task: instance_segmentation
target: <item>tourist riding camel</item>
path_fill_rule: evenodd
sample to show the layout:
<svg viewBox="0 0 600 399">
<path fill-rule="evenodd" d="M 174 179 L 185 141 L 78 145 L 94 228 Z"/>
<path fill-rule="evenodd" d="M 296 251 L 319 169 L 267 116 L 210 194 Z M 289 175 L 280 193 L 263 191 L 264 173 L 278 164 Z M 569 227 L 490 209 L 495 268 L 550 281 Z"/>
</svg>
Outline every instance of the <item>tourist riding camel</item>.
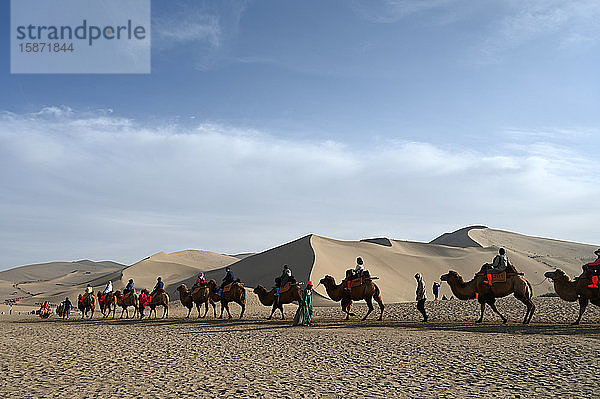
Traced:
<svg viewBox="0 0 600 399">
<path fill-rule="evenodd" d="M 79 294 L 78 299 L 78 309 L 82 312 L 82 318 L 87 316 L 88 311 L 91 311 L 90 318 L 92 318 L 95 310 L 96 304 L 96 299 L 91 290 L 91 286 L 88 285 L 84 294 Z"/>
<path fill-rule="evenodd" d="M 493 274 L 499 274 L 506 271 L 513 273 L 518 273 L 514 267 L 510 262 L 507 256 L 504 248 L 500 248 L 498 254 L 494 258 L 492 264 L 486 264 L 481 268 L 484 269 L 485 267 L 486 277 L 486 282 L 489 286 L 493 285 Z"/>
<path fill-rule="evenodd" d="M 594 287 L 590 287 L 589 281 L 589 277 L 586 278 L 586 272 L 584 271 L 581 276 L 572 280 L 570 278 L 565 272 L 560 269 L 556 269 L 554 272 L 550 271 L 545 273 L 544 276 L 553 280 L 554 288 L 557 295 L 562 299 L 569 302 L 579 301 L 579 314 L 577 320 L 571 324 L 575 325 L 579 324 L 589 302 L 600 307 L 600 290 Z"/>
<path fill-rule="evenodd" d="M 131 294 L 135 293 L 134 282 L 134 280 L 130 278 L 124 290 L 123 291 L 123 297 L 127 297 L 130 293 Z"/>
<path fill-rule="evenodd" d="M 232 318 L 229 307 L 229 302 L 235 302 L 241 306 L 241 311 L 240 318 L 242 318 L 245 311 L 246 301 L 246 291 L 239 278 L 219 289 L 215 280 L 210 280 L 208 284 L 210 291 L 210 297 L 212 301 L 221 303 L 221 314 L 219 318 L 222 318 L 224 310 L 227 310 L 228 318 Z M 233 273 L 230 274 L 230 269 L 227 275 L 233 276 Z"/>
<path fill-rule="evenodd" d="M 286 263 L 283 267 L 282 275 L 275 279 L 275 303 L 279 302 L 279 298 L 280 290 L 286 288 L 286 284 L 294 282 L 295 284 L 295 280 L 293 277 L 291 270 Z"/>
<path fill-rule="evenodd" d="M 202 287 L 206 286 L 206 282 L 205 277 L 203 272 L 200 272 L 198 275 L 196 280 L 194 284 L 189 292 L 189 295 L 192 296 L 192 294 L 196 288 Z"/>
<path fill-rule="evenodd" d="M 598 249 L 593 253 L 597 255 L 597 259 L 593 262 L 588 263 L 582 266 L 582 268 L 587 275 L 589 275 L 589 279 L 591 279 L 591 283 L 587 286 L 590 288 L 594 288 L 599 289 L 600 287 L 599 281 L 600 269 L 600 249 Z"/>
<path fill-rule="evenodd" d="M 342 310 L 346 313 L 346 321 L 351 316 L 356 316 L 350 311 L 353 300 L 365 300 L 368 307 L 368 312 L 362 319 L 364 321 L 373 310 L 372 300 L 374 299 L 378 304 L 380 308 L 380 314 L 378 320 L 382 320 L 384 305 L 381 298 L 381 294 L 378 286 L 374 284 L 367 271 L 365 271 L 361 279 L 355 283 L 351 284 L 350 289 L 346 288 L 345 279 L 341 284 L 337 285 L 334 278 L 328 275 L 319 281 L 325 286 L 328 296 L 336 302 L 341 301 Z"/>
<path fill-rule="evenodd" d="M 110 316 L 111 311 L 113 314 L 113 318 L 115 317 L 116 305 L 117 300 L 112 290 L 112 283 L 109 292 L 103 292 L 98 291 L 98 301 L 101 312 L 104 318 Z M 106 291 L 106 287 L 105 290 Z"/>
<path fill-rule="evenodd" d="M 157 306 L 163 306 L 163 313 L 162 318 L 168 317 L 169 309 L 169 304 L 170 300 L 168 295 L 164 289 L 165 288 L 159 288 L 155 290 L 153 295 L 149 295 L 147 306 L 151 309 L 148 316 L 149 319 L 154 311 L 155 317 L 157 319 L 157 314 L 156 310 Z M 142 292 L 149 293 L 145 288 Z"/>
<path fill-rule="evenodd" d="M 487 276 L 480 271 L 475 276 L 472 280 L 465 282 L 461 276 L 456 271 L 450 270 L 448 273 L 440 277 L 442 281 L 446 281 L 449 285 L 453 293 L 457 298 L 462 300 L 477 299 L 481 307 L 481 312 L 480 317 L 476 322 L 478 323 L 482 322 L 486 303 L 490 306 L 495 313 L 499 315 L 505 324 L 508 319 L 502 315 L 496 307 L 495 302 L 496 298 L 500 298 L 513 294 L 519 300 L 525 304 L 527 308 L 523 322 L 525 324 L 529 323 L 535 310 L 535 306 L 532 300 L 533 294 L 531 283 L 518 273 L 506 273 L 505 280 L 499 281 L 493 280 L 492 286 L 489 285 Z"/>
<path fill-rule="evenodd" d="M 229 267 L 226 267 L 225 272 L 226 270 L 226 274 L 222 281 L 222 285 L 221 283 L 219 290 L 215 294 L 220 296 L 223 292 L 224 287 L 234 282 L 235 281 L 235 277 L 233 273 Z"/>
<path fill-rule="evenodd" d="M 149 295 L 150 299 L 152 299 L 156 293 L 160 291 L 160 290 L 164 291 L 164 282 L 163 282 L 161 277 L 157 277 L 157 282 L 153 289 L 153 290 Z"/>
</svg>

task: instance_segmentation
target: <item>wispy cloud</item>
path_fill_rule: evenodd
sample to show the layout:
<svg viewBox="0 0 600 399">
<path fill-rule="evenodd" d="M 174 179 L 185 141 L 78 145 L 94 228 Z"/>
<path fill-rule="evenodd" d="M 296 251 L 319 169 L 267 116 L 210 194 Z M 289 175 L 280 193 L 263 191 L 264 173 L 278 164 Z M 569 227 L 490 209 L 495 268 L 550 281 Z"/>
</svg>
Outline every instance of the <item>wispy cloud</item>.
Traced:
<svg viewBox="0 0 600 399">
<path fill-rule="evenodd" d="M 394 23 L 406 17 L 423 12 L 449 7 L 449 5 L 459 3 L 461 0 L 429 0 L 425 1 L 421 0 L 353 0 L 350 4 L 357 13 L 368 20 L 375 23 Z"/>
<path fill-rule="evenodd" d="M 208 44 L 213 47 L 219 47 L 222 33 L 218 15 L 205 15 L 199 12 L 194 12 L 190 13 L 186 12 L 179 15 L 157 18 L 154 23 L 154 31 L 160 46 L 168 46 L 193 42 L 203 42 Z"/>
<path fill-rule="evenodd" d="M 541 38 L 551 37 L 555 45 L 567 47 L 587 43 L 597 43 L 600 38 L 600 27 L 597 21 L 600 16 L 600 3 L 593 0 L 575 0 L 567 2 L 556 0 L 528 0 L 510 2 L 506 15 L 497 22 L 492 24 L 492 32 L 483 43 L 481 48 L 484 55 L 491 57 L 499 56 L 507 51 Z"/>
<path fill-rule="evenodd" d="M 587 241 L 600 241 L 597 229 L 590 221 L 600 218 L 595 199 L 600 195 L 597 179 L 598 162 L 571 149 L 541 141 L 522 146 L 507 141 L 488 154 L 469 147 L 448 148 L 425 142 L 392 141 L 359 148 L 344 142 L 281 139 L 257 130 L 204 122 L 190 128 L 173 125 L 151 126 L 101 113 L 54 112 L 49 109 L 40 113 L 22 114 L 0 113 L 0 184 L 3 188 L 0 200 L 2 266 L 35 261 L 89 257 L 97 259 L 111 257 L 127 263 L 158 250 L 173 250 L 191 247 L 228 252 L 264 249 L 310 232 L 350 239 L 379 235 L 426 240 L 445 230 L 476 222 L 527 233 Z"/>
</svg>

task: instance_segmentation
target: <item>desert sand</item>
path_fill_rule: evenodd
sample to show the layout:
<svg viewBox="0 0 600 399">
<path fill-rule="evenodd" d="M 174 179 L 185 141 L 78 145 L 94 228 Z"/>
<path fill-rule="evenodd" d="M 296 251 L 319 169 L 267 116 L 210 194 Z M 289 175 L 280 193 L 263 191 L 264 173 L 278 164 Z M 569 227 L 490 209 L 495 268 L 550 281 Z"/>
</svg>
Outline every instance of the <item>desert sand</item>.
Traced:
<svg viewBox="0 0 600 399">
<path fill-rule="evenodd" d="M 184 319 L 185 311 L 180 307 L 173 308 L 173 318 L 162 320 L 58 320 L 54 317 L 44 320 L 31 316 L 0 316 L 0 335 L 2 374 L 0 393 L 4 397 L 188 397 L 265 397 L 269 398 L 404 397 L 594 397 L 600 380 L 592 370 L 600 353 L 600 309 L 589 309 L 580 327 L 566 325 L 575 316 L 576 305 L 553 298 L 536 298 L 538 310 L 531 325 L 523 326 L 515 321 L 521 318 L 522 305 L 511 299 L 500 300 L 499 307 L 512 320 L 504 326 L 496 316 L 488 313 L 485 324 L 474 324 L 478 307 L 474 301 L 443 301 L 426 303 L 432 322 L 421 324 L 413 303 L 388 305 L 384 321 L 342 322 L 339 307 L 315 307 L 316 324 L 311 327 L 289 327 L 290 321 L 264 320 L 268 310 L 251 297 L 247 316 L 244 320 Z M 291 318 L 295 306 L 289 305 L 287 312 Z M 358 306 L 356 312 L 362 314 L 366 307 Z M 237 305 L 232 305 L 235 314 L 239 314 Z"/>
</svg>

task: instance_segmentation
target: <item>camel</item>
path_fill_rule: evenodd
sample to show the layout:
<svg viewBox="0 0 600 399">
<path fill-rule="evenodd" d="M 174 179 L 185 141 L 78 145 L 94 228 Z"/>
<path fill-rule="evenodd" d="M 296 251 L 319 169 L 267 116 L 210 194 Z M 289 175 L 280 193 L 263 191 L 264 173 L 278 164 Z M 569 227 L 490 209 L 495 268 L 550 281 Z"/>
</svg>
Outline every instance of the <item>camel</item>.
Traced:
<svg viewBox="0 0 600 399">
<path fill-rule="evenodd" d="M 229 302 L 235 302 L 241 306 L 240 320 L 242 318 L 245 310 L 246 298 L 246 292 L 244 286 L 240 283 L 238 278 L 233 284 L 230 290 L 222 293 L 222 295 L 216 295 L 219 288 L 215 280 L 209 280 L 210 298 L 213 302 L 221 302 L 221 314 L 219 318 L 223 318 L 223 311 L 227 309 L 228 317 L 232 318 L 229 307 Z M 216 316 L 216 308 L 215 310 L 215 318 Z"/>
<path fill-rule="evenodd" d="M 272 306 L 272 311 L 268 318 L 270 320 L 277 309 L 281 310 L 281 319 L 284 320 L 284 316 L 283 305 L 291 303 L 295 301 L 299 303 L 302 297 L 302 290 L 300 285 L 296 284 L 285 291 L 279 294 L 279 300 L 276 301 L 276 295 L 275 297 L 276 288 L 272 288 L 269 292 L 262 285 L 258 285 L 254 290 L 254 293 L 257 294 L 261 303 L 266 306 Z"/>
<path fill-rule="evenodd" d="M 151 318 L 152 311 L 157 319 L 157 314 L 156 310 L 157 306 L 163 306 L 163 313 L 162 318 L 168 317 L 169 305 L 169 297 L 164 289 L 159 289 L 151 298 L 147 305 L 150 309 L 150 312 L 147 318 Z M 142 291 L 149 295 L 149 291 L 145 289 Z"/>
<path fill-rule="evenodd" d="M 115 314 L 117 303 L 115 293 L 111 292 L 104 294 L 99 291 L 97 292 L 98 299 L 98 303 L 102 314 L 104 318 L 109 317 L 112 311 L 113 316 L 113 320 L 115 318 Z"/>
<path fill-rule="evenodd" d="M 336 302 L 341 301 L 342 310 L 346 313 L 346 320 L 348 320 L 350 316 L 355 316 L 350 311 L 353 300 L 365 300 L 368 306 L 368 313 L 361 319 L 364 321 L 374 309 L 372 302 L 373 298 L 377 302 L 380 308 L 380 314 L 377 320 L 381 321 L 384 309 L 380 291 L 377 285 L 370 279 L 366 279 L 362 285 L 356 287 L 352 287 L 350 291 L 350 295 L 345 294 L 343 284 L 336 285 L 335 279 L 331 276 L 327 275 L 319 282 L 325 286 L 325 288 L 329 297 Z"/>
<path fill-rule="evenodd" d="M 96 299 L 92 292 L 84 297 L 82 294 L 79 294 L 78 299 L 78 308 L 82 314 L 82 319 L 86 317 L 89 311 L 91 311 L 90 318 L 93 318 L 94 313 L 96 305 Z"/>
<path fill-rule="evenodd" d="M 210 289 L 208 286 L 204 286 L 196 288 L 190 296 L 190 292 L 185 284 L 181 284 L 177 289 L 179 293 L 182 305 L 188 308 L 188 314 L 185 318 L 189 318 L 194 304 L 196 305 L 198 312 L 198 318 L 205 318 L 209 309 L 209 302 L 213 306 L 216 317 L 216 305 L 210 298 Z M 205 311 L 204 315 L 201 315 L 201 309 L 202 304 L 205 304 Z"/>
<path fill-rule="evenodd" d="M 126 318 L 129 318 L 128 307 L 133 306 L 134 310 L 133 318 L 137 315 L 139 303 L 138 295 L 134 292 L 123 297 L 123 293 L 119 290 L 114 293 L 116 298 L 116 302 L 117 306 L 122 307 L 121 317 L 122 319 L 124 311 L 126 314 Z"/>
<path fill-rule="evenodd" d="M 579 301 L 579 306 L 580 304 L 578 319 L 571 325 L 575 325 L 579 324 L 583 314 L 589 302 L 597 306 L 600 306 L 600 290 L 594 288 L 590 288 L 587 286 L 589 283 L 587 278 L 585 278 L 585 272 L 581 275 L 573 280 L 563 271 L 557 268 L 554 272 L 550 271 L 545 273 L 544 276 L 553 280 L 554 287 L 555 291 L 561 299 L 570 302 Z"/>
<path fill-rule="evenodd" d="M 453 293 L 457 298 L 462 300 L 477 299 L 481 306 L 481 311 L 480 318 L 475 322 L 482 323 L 486 303 L 490 306 L 495 313 L 499 315 L 505 324 L 508 319 L 500 313 L 496 307 L 495 302 L 496 298 L 500 298 L 513 294 L 519 300 L 525 304 L 527 308 L 523 322 L 524 325 L 529 323 L 535 310 L 535 306 L 532 300 L 533 294 L 533 290 L 530 282 L 520 275 L 516 274 L 507 274 L 506 282 L 500 282 L 494 283 L 492 287 L 485 283 L 485 276 L 479 273 L 471 280 L 465 283 L 461 276 L 455 271 L 451 270 L 446 274 L 441 276 L 440 279 L 448 283 Z"/>
</svg>

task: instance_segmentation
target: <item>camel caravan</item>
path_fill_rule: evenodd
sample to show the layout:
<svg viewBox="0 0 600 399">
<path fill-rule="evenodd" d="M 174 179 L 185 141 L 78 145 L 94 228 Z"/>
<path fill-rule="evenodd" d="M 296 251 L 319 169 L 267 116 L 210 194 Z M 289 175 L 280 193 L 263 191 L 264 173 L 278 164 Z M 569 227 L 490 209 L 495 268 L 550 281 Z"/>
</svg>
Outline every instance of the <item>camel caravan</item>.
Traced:
<svg viewBox="0 0 600 399">
<path fill-rule="evenodd" d="M 504 249 L 500 248 L 492 263 L 485 263 L 468 282 L 458 272 L 451 270 L 439 278 L 448 284 L 454 296 L 460 300 L 477 300 L 480 305 L 480 315 L 476 322 L 481 324 L 487 304 L 505 323 L 509 320 L 496 308 L 496 299 L 512 295 L 525 305 L 524 324 L 530 323 L 536 307 L 533 301 L 533 286 L 509 260 Z M 113 291 L 110 280 L 103 291 L 93 295 L 92 287 L 88 286 L 85 293 L 79 295 L 77 305 L 82 314 L 82 318 L 93 318 L 97 301 L 103 318 L 115 317 L 116 309 L 121 308 L 120 318 L 129 318 L 129 308 L 133 307 L 133 317 L 143 318 L 145 309 L 150 308 L 149 317 L 157 318 L 157 307 L 163 307 L 162 318 L 168 317 L 170 299 L 159 276 L 152 292 L 142 289 L 137 295 L 132 278 L 123 290 Z M 182 283 L 177 289 L 181 304 L 188 309 L 187 319 L 195 306 L 199 318 L 206 318 L 211 305 L 214 317 L 217 317 L 217 303 L 221 305 L 220 318 L 227 312 L 228 318 L 232 318 L 228 303 L 235 302 L 241 307 L 239 318 L 243 317 L 246 305 L 246 290 L 242 282 L 235 278 L 230 268 L 226 267 L 226 274 L 220 285 L 214 280 L 207 281 L 201 271 L 191 289 Z M 365 269 L 363 260 L 359 257 L 355 268 L 347 270 L 345 277 L 338 285 L 334 277 L 326 275 L 320 281 L 330 299 L 339 303 L 347 321 L 356 314 L 351 312 L 352 302 L 364 300 L 368 309 L 362 320 L 366 319 L 374 311 L 373 300 L 380 306 L 377 320 L 382 321 L 385 306 L 382 300 L 381 291 L 374 281 L 378 279 Z M 545 273 L 546 278 L 552 280 L 556 293 L 562 300 L 579 303 L 579 314 L 574 324 L 579 323 L 589 302 L 600 307 L 600 249 L 597 249 L 597 260 L 583 265 L 583 273 L 572 280 L 565 272 L 559 269 Z M 302 283 L 295 279 L 290 268 L 284 264 L 282 275 L 276 278 L 274 286 L 268 289 L 259 284 L 253 290 L 261 304 L 272 309 L 266 319 L 271 319 L 279 309 L 281 320 L 285 320 L 284 305 L 294 303 L 299 304 L 299 310 L 309 302 L 310 308 L 303 309 L 303 320 L 312 320 L 312 281 L 303 290 Z M 429 321 L 424 306 L 425 298 L 422 276 L 417 272 L 417 308 L 423 315 L 423 322 Z M 67 298 L 57 309 L 58 317 L 67 315 L 71 305 Z"/>
</svg>

